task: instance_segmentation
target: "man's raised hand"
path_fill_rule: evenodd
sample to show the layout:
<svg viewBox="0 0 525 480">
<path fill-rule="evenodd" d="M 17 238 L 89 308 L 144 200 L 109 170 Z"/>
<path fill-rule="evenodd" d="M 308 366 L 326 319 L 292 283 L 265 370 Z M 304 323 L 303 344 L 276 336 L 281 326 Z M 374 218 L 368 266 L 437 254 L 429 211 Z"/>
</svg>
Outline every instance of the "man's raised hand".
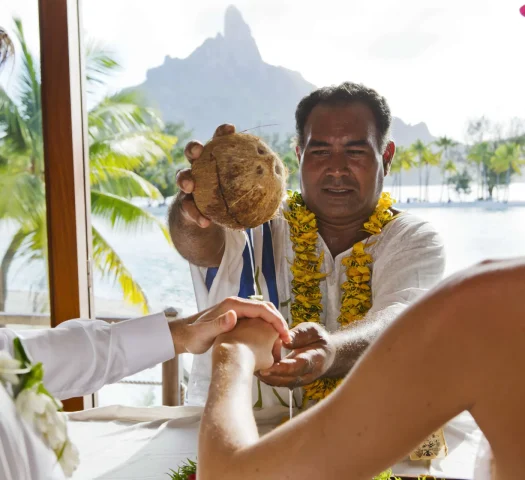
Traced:
<svg viewBox="0 0 525 480">
<path fill-rule="evenodd" d="M 207 228 L 212 224 L 211 220 L 201 214 L 197 208 L 193 198 L 193 191 L 195 186 L 190 167 L 179 171 L 177 175 L 177 184 L 182 192 L 179 194 L 180 200 L 180 211 L 186 220 L 194 223 L 202 228 Z M 185 146 L 184 154 L 191 165 L 194 161 L 199 158 L 202 153 L 204 146 L 198 141 L 191 141 Z M 223 124 L 218 127 L 215 132 L 213 138 L 235 133 L 235 126 L 228 124 Z"/>
</svg>

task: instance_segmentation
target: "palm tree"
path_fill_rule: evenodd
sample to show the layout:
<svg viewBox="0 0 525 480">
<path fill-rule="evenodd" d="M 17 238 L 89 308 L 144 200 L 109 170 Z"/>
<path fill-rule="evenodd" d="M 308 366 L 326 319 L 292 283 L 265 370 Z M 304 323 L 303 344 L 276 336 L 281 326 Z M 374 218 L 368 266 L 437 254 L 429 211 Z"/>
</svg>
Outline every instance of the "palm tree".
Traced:
<svg viewBox="0 0 525 480">
<path fill-rule="evenodd" d="M 422 192 L 422 170 L 424 163 L 423 158 L 427 150 L 427 146 L 420 140 L 418 140 L 412 144 L 410 148 L 417 157 L 417 163 L 419 174 L 419 200 L 421 201 L 423 197 Z"/>
<path fill-rule="evenodd" d="M 445 136 L 438 138 L 434 143 L 440 150 L 444 164 L 442 168 L 443 181 L 442 186 L 440 201 L 442 201 L 443 192 L 443 188 L 447 181 L 447 174 L 452 173 L 451 166 L 452 168 L 451 162 L 449 158 L 449 154 L 450 150 L 459 144 L 455 141 Z M 455 172 L 455 165 L 454 170 Z"/>
<path fill-rule="evenodd" d="M 428 148 L 427 148 L 420 160 L 422 161 L 425 167 L 425 201 L 429 202 L 429 184 L 431 167 L 438 167 L 441 162 L 441 152 L 434 152 Z"/>
<path fill-rule="evenodd" d="M 402 172 L 409 170 L 415 166 L 415 153 L 411 149 L 398 146 L 395 153 L 391 166 L 391 172 L 394 176 L 393 187 L 398 187 L 398 197 L 399 201 L 402 201 L 401 197 L 402 195 Z"/>
<path fill-rule="evenodd" d="M 168 157 L 177 138 L 161 133 L 162 124 L 155 112 L 147 108 L 135 93 L 120 93 L 104 99 L 88 112 L 91 199 L 93 219 L 107 221 L 115 228 L 124 228 L 132 232 L 145 227 L 159 228 L 169 242 L 169 235 L 165 226 L 153 216 L 130 201 L 134 197 L 163 198 L 158 189 L 133 172 L 140 165 L 160 156 Z M 23 257 L 26 261 L 46 260 L 47 244 L 45 225 L 45 191 L 40 89 L 40 77 L 36 63 L 26 44 L 22 22 L 15 18 L 15 29 L 21 51 L 21 63 L 18 95 L 14 98 L 0 86 L 0 132 L 4 133 L 0 144 L 0 221 L 16 222 L 17 230 L 0 262 L 0 311 L 5 308 L 8 272 L 15 256 Z M 125 299 L 130 303 L 139 305 L 147 313 L 148 304 L 145 294 L 117 253 L 93 224 L 92 229 L 94 266 L 101 274 L 119 283 Z M 87 82 L 91 88 L 118 65 L 101 49 L 88 49 L 87 66 Z"/>
<path fill-rule="evenodd" d="M 501 173 L 506 173 L 505 188 L 506 188 L 507 202 L 508 200 L 508 193 L 511 175 L 516 174 L 520 175 L 522 165 L 525 165 L 525 161 L 522 157 L 523 151 L 521 146 L 515 143 L 504 143 L 497 148 L 490 160 L 490 168 L 498 177 L 498 181 Z"/>
<path fill-rule="evenodd" d="M 441 202 L 443 195 L 443 189 L 446 184 L 447 187 L 448 202 L 452 201 L 451 200 L 450 195 L 450 180 L 452 176 L 458 174 L 457 166 L 453 160 L 448 160 L 444 165 L 442 169 L 443 177 L 443 182 L 441 194 Z"/>
<path fill-rule="evenodd" d="M 481 186 L 481 199 L 485 199 L 485 189 L 487 189 L 490 199 L 492 196 L 492 190 L 490 186 L 490 182 L 488 176 L 488 167 L 490 163 L 490 159 L 493 154 L 493 147 L 489 141 L 483 141 L 473 145 L 470 149 L 467 159 L 474 163 L 477 167 L 478 171 L 479 182 Z"/>
<path fill-rule="evenodd" d="M 429 146 L 424 144 L 421 140 L 417 140 L 410 148 L 414 154 L 418 156 L 419 178 L 419 194 L 420 200 L 423 200 L 422 189 L 422 176 L 423 168 L 425 171 L 425 195 L 424 200 L 429 201 L 428 189 L 430 176 L 430 168 L 433 166 L 438 166 L 440 162 L 441 156 L 440 152 L 435 153 L 430 150 Z"/>
<path fill-rule="evenodd" d="M 492 188 L 489 184 L 488 173 L 488 167 L 490 163 L 490 160 L 493 154 L 493 149 L 491 144 L 486 141 L 482 141 L 475 144 L 471 147 L 467 157 L 470 161 L 476 165 L 478 170 L 478 175 L 480 176 L 481 188 L 481 198 L 484 199 L 485 185 L 486 185 L 489 193 L 489 197 L 492 198 Z"/>
</svg>

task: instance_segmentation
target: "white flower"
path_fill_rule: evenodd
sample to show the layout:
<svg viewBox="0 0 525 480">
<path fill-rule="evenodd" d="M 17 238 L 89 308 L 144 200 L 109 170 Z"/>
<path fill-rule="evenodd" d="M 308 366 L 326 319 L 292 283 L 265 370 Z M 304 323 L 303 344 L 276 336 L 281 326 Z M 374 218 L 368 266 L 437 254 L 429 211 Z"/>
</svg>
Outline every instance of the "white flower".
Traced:
<svg viewBox="0 0 525 480">
<path fill-rule="evenodd" d="M 34 387 L 32 388 L 26 388 L 19 393 L 15 400 L 15 404 L 18 412 L 26 421 L 32 425 L 35 423 L 35 415 L 41 415 L 45 412 L 47 403 L 50 399 L 45 397 L 44 395 L 39 395 Z"/>
<path fill-rule="evenodd" d="M 71 477 L 74 472 L 78 466 L 79 462 L 79 453 L 76 447 L 68 440 L 63 449 L 62 454 L 58 460 L 66 477 Z"/>
<path fill-rule="evenodd" d="M 57 411 L 57 406 L 61 408 L 61 403 L 51 398 L 47 395 L 37 391 L 36 384 L 34 387 L 25 389 L 20 392 L 15 401 L 16 408 L 20 415 L 29 423 L 34 426 L 35 430 L 39 433 L 45 444 L 49 446 L 55 453 L 63 469 L 66 476 L 70 476 L 76 468 L 78 464 L 78 452 L 75 446 L 69 440 L 67 436 L 67 417 L 65 413 Z"/>
<path fill-rule="evenodd" d="M 57 411 L 57 406 L 51 398 L 47 395 L 37 392 L 36 388 L 32 388 L 22 390 L 15 400 L 16 407 L 20 415 L 28 422 L 33 425 L 37 431 L 43 438 L 47 445 L 54 451 L 60 451 L 67 438 L 67 429 L 65 415 Z"/>
<path fill-rule="evenodd" d="M 66 476 L 70 477 L 78 466 L 79 460 L 78 450 L 70 441 L 67 435 L 67 417 L 65 413 L 58 411 L 62 409 L 62 403 L 55 399 L 46 391 L 42 382 L 42 365 L 38 364 L 33 366 L 28 363 L 23 369 L 21 362 L 12 358 L 7 352 L 0 351 L 0 382 L 16 385 L 20 382 L 18 375 L 27 374 L 27 379 L 22 390 L 17 393 L 13 392 L 15 406 L 20 416 L 35 429 L 43 441 L 55 454 Z M 21 350 L 21 354 L 23 358 L 27 357 L 21 344 L 15 340 L 14 345 L 15 351 Z"/>
<path fill-rule="evenodd" d="M 4 383 L 8 383 L 13 385 L 17 385 L 19 383 L 18 374 L 21 368 L 21 362 L 13 358 L 8 352 L 4 351 L 0 351 L 0 381 Z"/>
</svg>

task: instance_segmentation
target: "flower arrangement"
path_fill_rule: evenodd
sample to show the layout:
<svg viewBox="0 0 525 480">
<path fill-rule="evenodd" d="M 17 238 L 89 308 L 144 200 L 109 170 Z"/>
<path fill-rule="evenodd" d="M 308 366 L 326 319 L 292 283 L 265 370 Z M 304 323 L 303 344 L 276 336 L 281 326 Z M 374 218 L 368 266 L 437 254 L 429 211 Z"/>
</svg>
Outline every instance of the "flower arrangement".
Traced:
<svg viewBox="0 0 525 480">
<path fill-rule="evenodd" d="M 14 358 L 6 351 L 0 351 L 0 381 L 12 396 L 17 410 L 22 419 L 34 428 L 42 440 L 54 453 L 66 477 L 71 477 L 79 462 L 79 452 L 67 436 L 67 417 L 63 410 L 61 402 L 53 397 L 45 388 L 43 382 L 44 371 L 41 363 L 33 364 L 25 351 L 19 338 L 15 338 L 13 343 L 14 353 Z"/>
</svg>

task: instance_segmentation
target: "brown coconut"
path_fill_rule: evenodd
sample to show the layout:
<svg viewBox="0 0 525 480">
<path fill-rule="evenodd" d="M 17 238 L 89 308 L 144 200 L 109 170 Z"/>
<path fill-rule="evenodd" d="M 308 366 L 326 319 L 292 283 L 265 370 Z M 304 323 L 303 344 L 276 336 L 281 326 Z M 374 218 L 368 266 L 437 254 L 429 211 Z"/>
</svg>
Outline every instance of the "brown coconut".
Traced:
<svg viewBox="0 0 525 480">
<path fill-rule="evenodd" d="M 192 173 L 195 183 L 193 195 L 197 207 L 202 214 L 218 224 L 231 229 L 253 228 L 266 222 L 275 216 L 285 193 L 286 171 L 281 159 L 259 138 L 251 134 L 236 133 L 215 138 L 206 144 L 201 155 L 192 165 Z"/>
</svg>

